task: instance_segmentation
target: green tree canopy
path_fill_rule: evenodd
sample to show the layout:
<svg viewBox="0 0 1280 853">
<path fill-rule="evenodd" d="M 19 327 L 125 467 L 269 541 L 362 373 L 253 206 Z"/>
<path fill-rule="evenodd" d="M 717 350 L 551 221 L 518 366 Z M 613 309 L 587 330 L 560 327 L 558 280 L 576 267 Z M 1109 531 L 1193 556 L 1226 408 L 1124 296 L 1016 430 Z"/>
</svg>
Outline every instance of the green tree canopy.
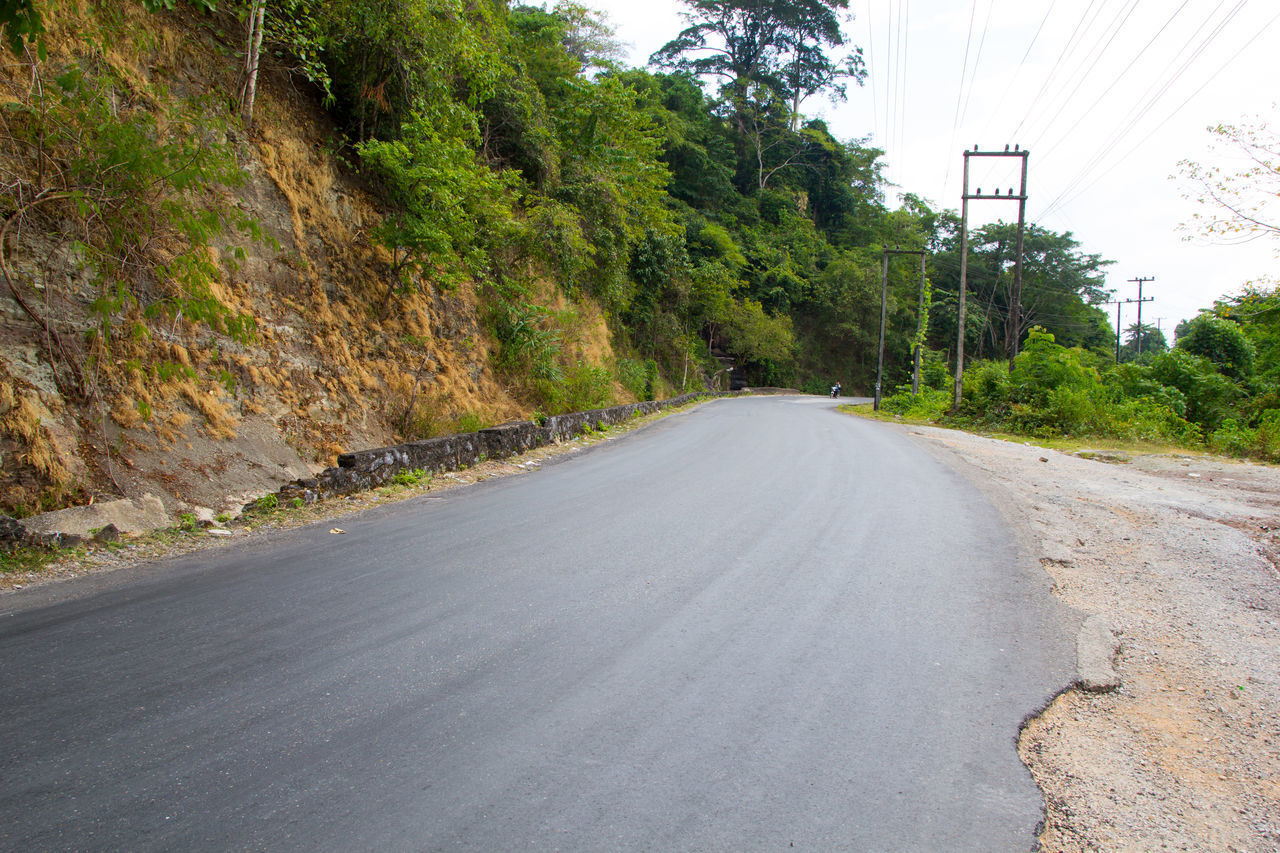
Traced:
<svg viewBox="0 0 1280 853">
<path fill-rule="evenodd" d="M 1217 316 L 1210 312 L 1203 312 L 1191 320 L 1179 325 L 1176 335 L 1176 347 L 1189 353 L 1207 358 L 1223 374 L 1234 379 L 1245 379 L 1252 375 L 1255 355 L 1253 347 L 1238 324 Z"/>
</svg>

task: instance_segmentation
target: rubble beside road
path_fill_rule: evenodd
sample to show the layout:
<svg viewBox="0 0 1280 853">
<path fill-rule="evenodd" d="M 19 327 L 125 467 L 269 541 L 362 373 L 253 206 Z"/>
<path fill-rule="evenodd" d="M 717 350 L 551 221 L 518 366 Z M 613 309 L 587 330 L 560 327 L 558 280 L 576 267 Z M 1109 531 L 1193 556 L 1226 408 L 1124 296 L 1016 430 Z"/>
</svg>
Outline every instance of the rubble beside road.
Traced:
<svg viewBox="0 0 1280 853">
<path fill-rule="evenodd" d="M 1000 507 L 1032 556 L 1043 564 L 1060 599 L 1113 631 L 1119 643 L 1113 664 L 1119 685 L 1068 690 L 1024 727 L 1018 750 L 1044 793 L 1047 812 L 1040 843 L 1046 851 L 1280 851 L 1280 498 L 1280 469 L 1201 455 L 1157 453 L 1067 452 L 932 427 L 902 426 L 927 449 L 962 472 Z"/>
</svg>

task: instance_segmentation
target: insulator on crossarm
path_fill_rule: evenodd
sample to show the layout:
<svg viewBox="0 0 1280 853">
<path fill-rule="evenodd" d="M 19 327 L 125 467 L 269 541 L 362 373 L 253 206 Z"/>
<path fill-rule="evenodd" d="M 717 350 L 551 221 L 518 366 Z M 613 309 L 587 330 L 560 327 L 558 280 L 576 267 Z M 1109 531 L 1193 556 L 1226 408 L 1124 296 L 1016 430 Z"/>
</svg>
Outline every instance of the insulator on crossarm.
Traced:
<svg viewBox="0 0 1280 853">
<path fill-rule="evenodd" d="M 1004 151 L 1007 152 L 1009 152 L 1009 146 L 1007 143 L 1004 147 Z"/>
</svg>

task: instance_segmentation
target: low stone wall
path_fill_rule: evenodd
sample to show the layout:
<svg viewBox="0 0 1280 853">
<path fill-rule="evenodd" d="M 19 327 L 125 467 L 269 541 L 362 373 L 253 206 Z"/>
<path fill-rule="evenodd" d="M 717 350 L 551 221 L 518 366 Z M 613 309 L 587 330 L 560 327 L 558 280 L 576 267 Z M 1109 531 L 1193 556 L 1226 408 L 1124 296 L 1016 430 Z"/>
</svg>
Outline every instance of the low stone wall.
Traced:
<svg viewBox="0 0 1280 853">
<path fill-rule="evenodd" d="M 747 392 L 701 392 L 659 401 L 650 401 L 548 417 L 542 424 L 529 421 L 509 423 L 471 433 L 446 436 L 388 447 L 340 454 L 337 466 L 326 469 L 315 477 L 294 480 L 274 493 L 278 506 L 300 499 L 307 504 L 325 498 L 383 486 L 403 470 L 421 470 L 430 474 L 465 468 L 487 459 L 509 458 L 538 447 L 572 439 L 597 428 L 623 423 L 631 419 L 706 398 L 734 396 Z M 110 522 L 91 536 L 81 523 L 75 533 L 57 529 L 61 521 L 59 513 L 49 513 L 38 521 L 24 522 L 0 514 L 0 550 L 10 550 L 19 546 L 54 548 L 79 546 L 91 537 L 95 542 L 118 538 L 122 528 Z M 243 506 L 248 513 L 262 505 L 257 500 Z M 161 510 L 160 500 L 152 498 Z"/>
<path fill-rule="evenodd" d="M 351 452 L 338 456 L 338 466 L 326 469 L 315 477 L 296 480 L 280 488 L 276 494 L 279 504 L 301 499 L 306 504 L 330 496 L 347 494 L 384 485 L 402 470 L 419 470 L 433 474 L 471 466 L 485 460 L 508 458 L 538 447 L 568 440 L 603 426 L 616 425 L 637 417 L 684 405 L 701 398 L 728 396 L 733 394 L 701 392 L 658 401 L 649 401 L 548 417 L 541 423 L 526 421 L 505 424 L 474 432 L 417 441 L 390 447 Z M 244 508 L 250 511 L 259 505 L 253 501 Z"/>
</svg>

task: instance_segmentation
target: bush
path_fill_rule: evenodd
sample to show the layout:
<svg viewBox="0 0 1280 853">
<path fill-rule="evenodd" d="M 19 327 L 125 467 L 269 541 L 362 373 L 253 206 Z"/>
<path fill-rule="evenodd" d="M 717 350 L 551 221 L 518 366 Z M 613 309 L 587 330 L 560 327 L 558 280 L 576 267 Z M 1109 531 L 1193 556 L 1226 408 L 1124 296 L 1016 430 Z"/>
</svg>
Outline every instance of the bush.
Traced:
<svg viewBox="0 0 1280 853">
<path fill-rule="evenodd" d="M 1234 379 L 1244 379 L 1252 375 L 1255 355 L 1254 348 L 1238 324 L 1209 313 L 1202 313 L 1188 322 L 1178 338 L 1176 348 L 1188 353 L 1205 357 L 1224 375 Z"/>
<path fill-rule="evenodd" d="M 1084 391 L 1099 385 L 1100 380 L 1095 369 L 1085 363 L 1090 357 L 1080 348 L 1069 349 L 1056 343 L 1053 335 L 1038 328 L 1033 328 L 1022 351 L 1014 360 L 1009 375 L 1018 401 L 1043 403 L 1053 391 L 1064 387 Z"/>
<path fill-rule="evenodd" d="M 1280 409 L 1271 409 L 1263 413 L 1257 427 L 1250 427 L 1232 418 L 1225 419 L 1217 430 L 1209 435 L 1207 443 L 1216 452 L 1239 457 L 1251 457 L 1270 462 L 1280 462 Z"/>
<path fill-rule="evenodd" d="M 823 379 L 819 377 L 811 377 L 802 383 L 799 389 L 802 393 L 820 395 L 829 395 L 832 387 L 836 382 Z"/>
<path fill-rule="evenodd" d="M 966 369 L 962 380 L 963 388 L 964 410 L 967 414 L 975 415 L 981 420 L 998 420 L 1009 406 L 1012 389 L 1008 363 L 1000 361 L 978 361 Z"/>
<path fill-rule="evenodd" d="M 953 387 L 953 377 L 943 353 L 938 351 L 922 348 L 921 375 L 920 373 L 921 384 L 936 389 L 948 389 Z"/>
<path fill-rule="evenodd" d="M 453 433 L 460 434 L 477 432 L 492 425 L 492 421 L 477 412 L 464 412 L 456 418 Z"/>
<path fill-rule="evenodd" d="M 1244 396 L 1243 390 L 1233 381 L 1217 371 L 1209 358 L 1180 349 L 1175 349 L 1157 356 L 1151 363 L 1152 377 L 1161 384 L 1179 390 L 1186 400 L 1185 418 L 1199 425 L 1207 433 L 1214 432 L 1226 418 L 1236 416 L 1235 406 Z"/>
<path fill-rule="evenodd" d="M 946 390 L 922 387 L 919 394 L 912 395 L 909 386 L 899 386 L 894 394 L 881 400 L 881 410 L 905 417 L 936 421 L 947 411 L 952 402 L 953 394 Z"/>
<path fill-rule="evenodd" d="M 658 367 L 655 361 L 651 359 L 643 360 L 624 358 L 617 361 L 617 369 L 619 380 L 625 389 L 637 400 L 654 400 L 654 387 L 658 374 Z"/>
<path fill-rule="evenodd" d="M 1036 333 L 1034 342 L 1015 361 L 1013 371 L 1004 362 L 977 362 L 964 375 L 964 417 L 970 421 L 1038 437 L 1071 436 L 1093 436 L 1142 441 L 1197 443 L 1201 439 L 1200 429 L 1182 417 L 1185 399 L 1178 389 L 1161 385 L 1151 369 L 1128 365 L 1108 371 L 1106 384 L 1099 377 L 1088 352 L 1058 346 L 1048 334 Z"/>
<path fill-rule="evenodd" d="M 1144 399 L 1168 408 L 1179 416 L 1185 418 L 1187 410 L 1187 402 L 1185 394 L 1177 388 L 1162 384 L 1155 377 L 1152 369 L 1146 365 L 1129 363 L 1115 366 L 1104 374 L 1103 379 L 1104 385 L 1119 398 L 1125 398 L 1135 400 Z M 1153 354 L 1149 361 L 1154 361 L 1158 354 Z"/>
<path fill-rule="evenodd" d="M 567 370 L 565 378 L 563 400 L 564 410 L 569 412 L 582 411 L 606 407 L 614 403 L 613 386 L 613 377 L 609 371 L 600 366 L 583 362 Z"/>
</svg>

